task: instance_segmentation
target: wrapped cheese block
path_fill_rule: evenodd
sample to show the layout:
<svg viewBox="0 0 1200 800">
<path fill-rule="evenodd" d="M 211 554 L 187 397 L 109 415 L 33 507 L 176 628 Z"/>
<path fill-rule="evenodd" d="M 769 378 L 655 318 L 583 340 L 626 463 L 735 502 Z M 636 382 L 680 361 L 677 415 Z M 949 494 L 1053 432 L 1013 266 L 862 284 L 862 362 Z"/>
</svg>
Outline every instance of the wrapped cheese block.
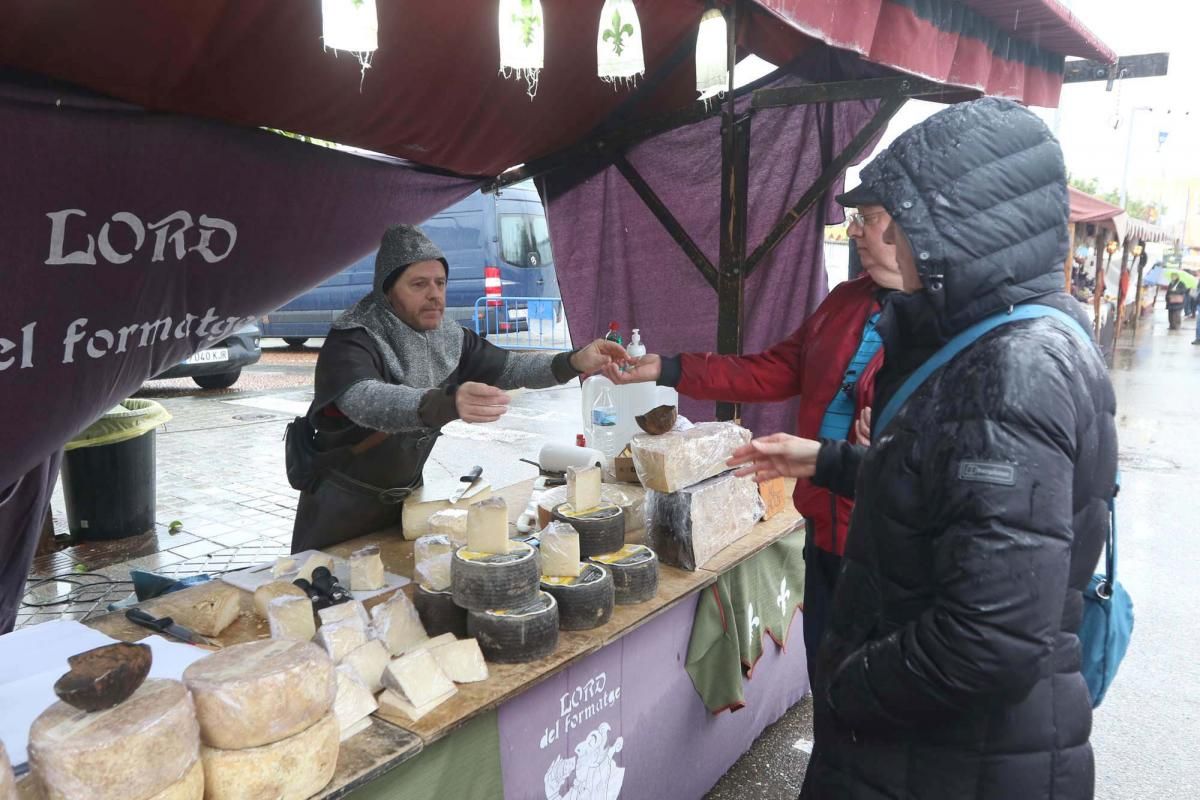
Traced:
<svg viewBox="0 0 1200 800">
<path fill-rule="evenodd" d="M 334 775 L 340 745 L 340 729 L 336 716 L 329 712 L 314 724 L 290 737 L 262 746 L 245 749 L 221 749 L 203 746 L 201 750 L 205 781 L 205 800 L 305 800 L 320 791 Z"/>
<path fill-rule="evenodd" d="M 357 729 L 357 724 L 376 710 L 378 706 L 372 693 L 352 666 L 345 664 L 336 667 L 337 692 L 333 710 L 338 722 L 342 740 L 350 737 Z"/>
<path fill-rule="evenodd" d="M 418 538 L 414 543 L 414 577 L 421 584 L 435 591 L 442 591 L 450 587 L 451 579 L 451 558 L 456 546 L 448 535 L 429 535 Z"/>
<path fill-rule="evenodd" d="M 420 707 L 413 706 L 408 700 L 398 693 L 388 689 L 380 694 L 378 700 L 380 713 L 387 718 L 394 719 L 399 724 L 418 721 L 454 695 L 456 691 L 449 691 L 430 702 Z"/>
<path fill-rule="evenodd" d="M 387 688 L 403 697 L 415 707 L 421 707 L 437 700 L 448 693 L 456 691 L 454 684 L 444 673 L 431 653 L 425 649 L 419 649 L 391 662 L 383 675 L 383 684 Z"/>
<path fill-rule="evenodd" d="M 317 631 L 315 642 L 323 647 L 335 664 L 339 663 L 351 652 L 367 642 L 366 628 L 357 617 L 324 625 Z"/>
<path fill-rule="evenodd" d="M 373 693 L 378 692 L 382 687 L 382 675 L 391 660 L 391 656 L 386 647 L 380 640 L 372 639 L 350 653 L 343 659 L 342 664 L 353 668 L 367 687 Z"/>
<path fill-rule="evenodd" d="M 449 538 L 451 542 L 458 546 L 464 546 L 466 542 L 468 513 L 466 508 L 448 508 L 437 512 L 430 516 L 428 522 L 429 534 L 445 536 Z"/>
<path fill-rule="evenodd" d="M 307 596 L 299 597 L 285 595 L 270 600 L 267 605 L 267 617 L 271 638 L 304 642 L 312 639 L 316 630 L 311 600 Z"/>
<path fill-rule="evenodd" d="M 148 679 L 126 701 L 110 709 L 87 713 L 60 702 L 53 703 L 31 725 L 28 748 L 30 765 L 48 800 L 126 800 L 150 798 L 182 782 L 199 756 L 200 738 L 191 695 L 183 684 L 175 680 Z"/>
<path fill-rule="evenodd" d="M 763 514 L 763 505 L 755 483 L 749 477 L 737 478 L 731 471 L 673 493 L 648 492 L 646 503 L 647 525 L 647 543 L 657 554 L 660 562 L 693 571 L 734 541 L 749 532 Z"/>
<path fill-rule="evenodd" d="M 477 682 L 487 680 L 489 672 L 476 638 L 456 639 L 429 648 L 439 667 L 455 683 Z"/>
<path fill-rule="evenodd" d="M 317 613 L 320 621 L 320 625 L 329 625 L 351 619 L 356 619 L 360 621 L 365 630 L 370 624 L 370 617 L 363 604 L 355 600 L 347 601 L 320 609 Z"/>
<path fill-rule="evenodd" d="M 684 431 L 672 431 L 662 435 L 639 434 L 631 440 L 631 449 L 638 478 L 645 488 L 664 493 L 672 493 L 728 470 L 726 463 L 735 449 L 750 442 L 751 432 L 734 423 L 724 422 L 705 422 Z"/>
<path fill-rule="evenodd" d="M 373 607 L 371 611 L 372 620 L 371 631 L 373 637 L 383 642 L 393 656 L 398 656 L 424 642 L 429 638 L 411 601 L 403 591 L 397 591 L 384 603 Z"/>
<path fill-rule="evenodd" d="M 3 741 L 0 741 L 0 800 L 17 800 L 17 793 L 14 773 L 6 750 Z"/>
<path fill-rule="evenodd" d="M 256 614 L 264 619 L 268 618 L 268 604 L 275 598 L 288 596 L 308 600 L 307 596 L 302 589 L 287 581 L 273 581 L 257 588 L 254 593 L 254 602 Z"/>
<path fill-rule="evenodd" d="M 334 666 L 326 652 L 314 643 L 272 639 L 233 645 L 195 662 L 184 671 L 184 680 L 193 693 L 204 744 L 225 749 L 253 748 L 284 739 L 310 727 L 329 712 L 336 694 Z"/>
<path fill-rule="evenodd" d="M 350 566 L 350 590 L 355 591 L 369 591 L 381 589 L 385 586 L 385 572 L 380 549 L 378 545 L 371 545 L 352 553 L 349 560 Z"/>
<path fill-rule="evenodd" d="M 434 477 L 427 478 L 423 485 L 404 500 L 402 511 L 402 535 L 409 540 L 431 533 L 430 523 L 433 515 L 444 510 L 466 510 L 471 504 L 490 498 L 493 490 L 486 481 L 478 480 L 467 491 L 464 497 L 455 503 L 448 501 L 452 494 L 461 488 L 462 483 L 452 478 Z"/>
</svg>

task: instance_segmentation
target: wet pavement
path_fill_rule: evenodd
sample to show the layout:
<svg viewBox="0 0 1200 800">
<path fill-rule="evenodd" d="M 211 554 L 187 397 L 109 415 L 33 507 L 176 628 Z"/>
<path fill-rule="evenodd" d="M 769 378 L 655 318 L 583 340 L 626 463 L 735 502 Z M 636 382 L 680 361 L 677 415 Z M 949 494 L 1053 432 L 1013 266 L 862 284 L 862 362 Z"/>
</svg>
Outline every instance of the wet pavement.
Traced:
<svg viewBox="0 0 1200 800">
<path fill-rule="evenodd" d="M 1135 601 L 1136 625 L 1131 650 L 1094 723 L 1098 800 L 1192 800 L 1200 796 L 1200 666 L 1200 641 L 1195 635 L 1195 573 L 1200 561 L 1200 527 L 1190 503 L 1200 466 L 1200 428 L 1189 400 L 1200 395 L 1200 346 L 1192 347 L 1193 328 L 1168 332 L 1163 312 L 1141 324 L 1136 343 L 1127 333 L 1115 356 L 1112 377 L 1117 393 L 1123 487 L 1118 505 L 1121 559 L 1119 577 Z M 148 382 L 140 396 L 158 398 L 175 417 L 158 435 L 158 519 L 155 531 L 116 543 L 83 544 L 37 559 L 31 581 L 61 576 L 30 590 L 27 600 L 55 605 L 22 608 L 19 626 L 59 617 L 83 618 L 128 593 L 128 569 L 141 567 L 176 576 L 219 571 L 266 560 L 287 550 L 296 497 L 284 479 L 282 441 L 285 424 L 308 405 L 316 347 L 268 347 L 262 362 L 246 370 L 231 390 L 201 391 L 188 380 Z M 578 385 L 516 394 L 511 413 L 494 426 L 451 425 L 435 448 L 429 467 L 456 476 L 478 463 L 498 486 L 534 477 L 535 469 L 517 458 L 535 459 L 542 441 L 573 441 L 580 424 Z M 798 793 L 811 740 L 811 704 L 808 697 L 770 727 L 709 793 L 711 800 L 792 798 Z M 61 491 L 53 501 L 56 530 L 67 531 Z M 183 523 L 173 535 L 171 521 Z M 62 602 L 72 590 L 75 602 Z"/>
</svg>

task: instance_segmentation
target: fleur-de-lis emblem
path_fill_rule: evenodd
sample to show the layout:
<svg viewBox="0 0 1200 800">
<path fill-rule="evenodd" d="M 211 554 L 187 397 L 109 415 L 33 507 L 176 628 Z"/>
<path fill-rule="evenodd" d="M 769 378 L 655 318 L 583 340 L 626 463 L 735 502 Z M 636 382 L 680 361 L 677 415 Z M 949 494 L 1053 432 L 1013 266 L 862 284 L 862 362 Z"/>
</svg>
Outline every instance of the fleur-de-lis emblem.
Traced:
<svg viewBox="0 0 1200 800">
<path fill-rule="evenodd" d="M 781 580 L 779 593 L 776 599 L 776 603 L 780 607 L 781 613 L 786 616 L 788 603 L 792 593 L 790 591 L 787 587 L 786 578 L 782 579 Z"/>
<path fill-rule="evenodd" d="M 533 42 L 535 28 L 542 24 L 541 16 L 534 11 L 533 0 L 521 0 L 521 12 L 513 14 L 512 20 L 521 26 L 522 32 L 522 40 L 525 47 L 530 47 Z"/>
<path fill-rule="evenodd" d="M 747 604 L 747 618 L 748 634 L 752 636 L 755 628 L 761 628 L 760 618 L 756 616 L 752 602 Z"/>
<path fill-rule="evenodd" d="M 622 54 L 625 46 L 624 40 L 626 36 L 632 36 L 635 31 L 632 25 L 627 23 L 622 24 L 619 10 L 614 10 L 610 29 L 605 30 L 602 36 L 603 41 L 611 41 L 614 52 L 618 57 Z"/>
</svg>

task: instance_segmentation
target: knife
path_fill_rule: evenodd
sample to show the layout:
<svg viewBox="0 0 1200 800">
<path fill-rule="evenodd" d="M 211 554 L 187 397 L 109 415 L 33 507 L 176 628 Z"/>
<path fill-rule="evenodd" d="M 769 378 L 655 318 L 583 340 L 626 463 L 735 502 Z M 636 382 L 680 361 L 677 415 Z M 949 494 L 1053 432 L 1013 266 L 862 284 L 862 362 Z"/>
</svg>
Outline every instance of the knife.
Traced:
<svg viewBox="0 0 1200 800">
<path fill-rule="evenodd" d="M 138 625 L 190 644 L 210 647 L 215 645 L 212 641 L 198 634 L 183 626 L 176 624 L 171 617 L 157 618 L 142 609 L 136 607 L 128 609 L 125 613 L 127 619 Z"/>
<path fill-rule="evenodd" d="M 460 477 L 459 481 L 463 483 L 462 487 L 452 494 L 449 500 L 450 503 L 456 503 L 463 498 L 466 494 L 479 479 L 482 473 L 482 466 L 474 466 L 468 473 Z"/>
</svg>

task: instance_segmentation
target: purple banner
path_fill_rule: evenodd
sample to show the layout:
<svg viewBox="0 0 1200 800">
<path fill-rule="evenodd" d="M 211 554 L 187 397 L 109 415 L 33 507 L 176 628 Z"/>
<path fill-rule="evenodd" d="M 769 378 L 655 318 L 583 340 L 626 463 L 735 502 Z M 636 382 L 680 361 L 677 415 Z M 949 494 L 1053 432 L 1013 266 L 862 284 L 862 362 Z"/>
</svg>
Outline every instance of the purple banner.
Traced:
<svg viewBox="0 0 1200 800">
<path fill-rule="evenodd" d="M 0 129 L 6 133 L 0 156 L 0 260 L 6 285 L 0 310 L 0 394 L 4 399 L 0 425 L 0 489 L 8 486 L 153 375 L 323 280 L 376 247 L 386 225 L 420 222 L 473 191 L 473 182 L 419 172 L 400 162 L 362 157 L 252 129 L 138 111 L 112 102 L 0 84 Z"/>
<path fill-rule="evenodd" d="M 710 714 L 701 702 L 684 667 L 697 600 L 697 595 L 502 706 L 498 712 L 505 797 L 587 800 L 700 797 L 720 778 L 763 730 L 808 692 L 804 648 L 797 634 L 785 652 L 768 642 L 751 680 L 745 684 L 746 707 L 734 713 Z"/>
<path fill-rule="evenodd" d="M 614 166 L 580 181 L 580 176 L 553 172 L 543 183 L 560 287 L 575 345 L 604 334 L 612 320 L 624 331 L 638 327 L 650 353 L 716 351 L 717 294 Z M 755 113 L 751 135 L 747 252 L 753 250 L 822 171 L 830 153 L 838 153 L 874 114 L 875 101 L 772 108 Z M 840 179 L 746 280 L 743 352 L 754 354 L 793 333 L 828 293 L 823 254 L 823 226 L 842 220 L 842 210 L 831 200 L 841 187 Z M 628 158 L 714 266 L 718 264 L 721 179 L 721 119 L 716 117 L 657 136 L 631 149 Z M 794 429 L 798 400 L 744 407 L 743 423 L 760 435 Z M 681 412 L 694 421 L 713 419 L 714 403 L 681 398 Z"/>
</svg>

